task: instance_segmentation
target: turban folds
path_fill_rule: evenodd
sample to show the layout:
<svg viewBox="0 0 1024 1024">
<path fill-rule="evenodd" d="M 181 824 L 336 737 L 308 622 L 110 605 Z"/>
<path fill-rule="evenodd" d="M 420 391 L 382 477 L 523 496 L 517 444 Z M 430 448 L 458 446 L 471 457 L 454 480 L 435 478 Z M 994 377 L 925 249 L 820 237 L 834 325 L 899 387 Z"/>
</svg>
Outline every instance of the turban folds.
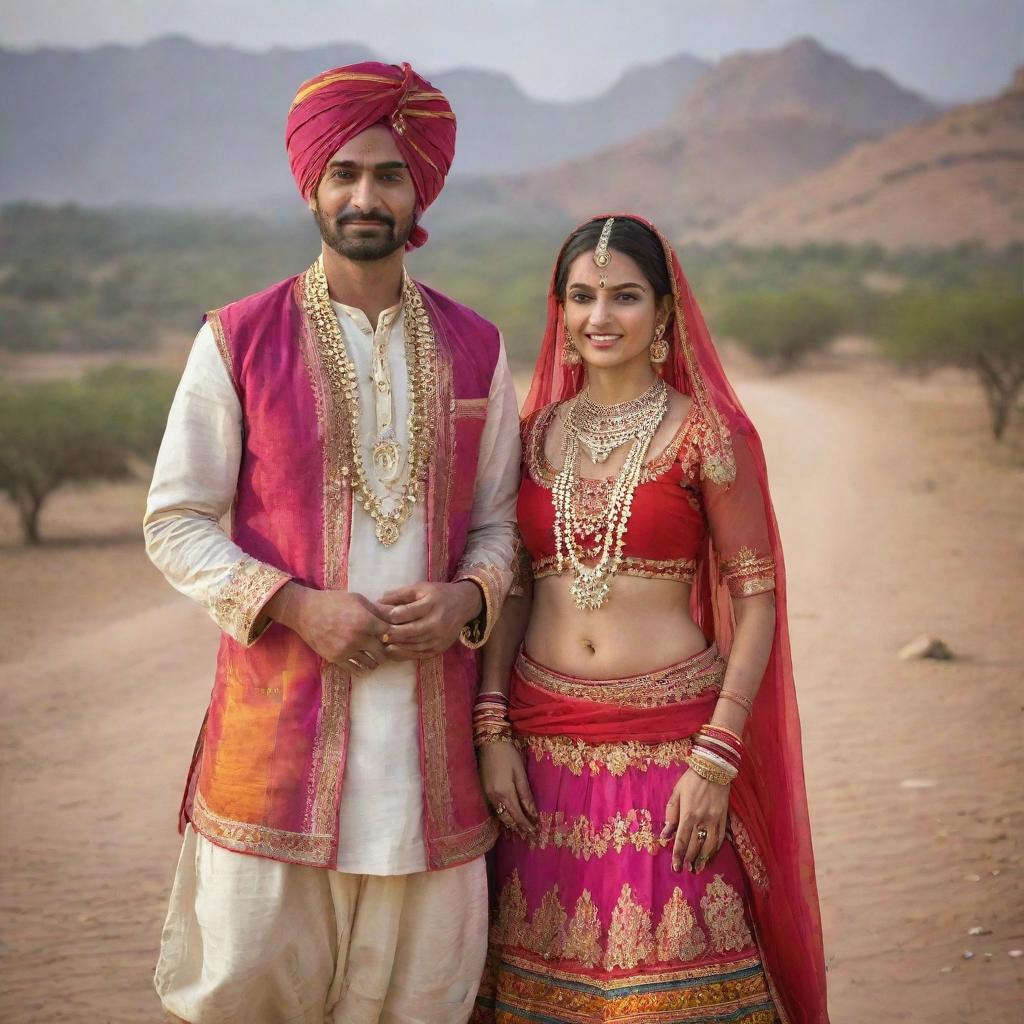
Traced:
<svg viewBox="0 0 1024 1024">
<path fill-rule="evenodd" d="M 344 144 L 371 127 L 382 124 L 389 128 L 402 158 L 408 166 L 417 199 L 417 214 L 422 213 L 439 195 L 454 156 L 456 118 L 443 94 L 414 72 L 408 63 L 397 66 L 370 61 L 325 71 L 303 84 L 293 100 L 286 123 L 286 147 L 292 172 L 302 196 L 308 201 L 314 194 L 330 159 Z M 414 248 L 426 242 L 426 232 L 417 225 L 408 244 Z"/>
</svg>

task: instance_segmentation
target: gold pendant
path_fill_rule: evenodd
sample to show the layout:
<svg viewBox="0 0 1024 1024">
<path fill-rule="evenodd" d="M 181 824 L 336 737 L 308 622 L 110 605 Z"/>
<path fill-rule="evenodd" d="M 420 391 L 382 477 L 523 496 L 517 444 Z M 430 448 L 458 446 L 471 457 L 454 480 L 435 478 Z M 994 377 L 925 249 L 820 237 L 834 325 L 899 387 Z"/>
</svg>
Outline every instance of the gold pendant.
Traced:
<svg viewBox="0 0 1024 1024">
<path fill-rule="evenodd" d="M 394 544 L 398 539 L 400 534 L 399 527 L 390 519 L 379 518 L 375 520 L 375 530 L 377 538 L 383 546 L 388 547 Z"/>
<path fill-rule="evenodd" d="M 401 452 L 400 446 L 395 439 L 377 439 L 373 447 L 372 454 L 373 464 L 385 480 L 393 480 L 399 467 Z"/>
</svg>

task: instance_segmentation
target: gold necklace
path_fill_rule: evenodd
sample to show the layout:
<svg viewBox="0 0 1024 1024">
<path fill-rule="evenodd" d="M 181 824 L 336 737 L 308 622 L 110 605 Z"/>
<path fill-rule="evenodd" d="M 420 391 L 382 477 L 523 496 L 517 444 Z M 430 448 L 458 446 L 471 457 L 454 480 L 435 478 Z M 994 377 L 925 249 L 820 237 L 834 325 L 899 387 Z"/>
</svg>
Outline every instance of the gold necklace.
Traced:
<svg viewBox="0 0 1024 1024">
<path fill-rule="evenodd" d="M 386 508 L 384 498 L 375 492 L 367 476 L 362 455 L 357 371 L 347 352 L 342 331 L 331 302 L 321 256 L 304 275 L 303 299 L 305 312 L 315 331 L 324 359 L 324 364 L 334 399 L 337 419 L 347 430 L 352 467 L 342 465 L 341 474 L 350 481 L 357 498 L 373 520 L 376 536 L 383 546 L 395 543 L 421 495 L 432 448 L 431 396 L 436 386 L 436 346 L 430 321 L 415 283 L 408 277 L 404 280 L 402 298 L 409 386 L 409 410 L 407 423 L 410 442 L 405 478 L 391 508 Z"/>
<path fill-rule="evenodd" d="M 636 436 L 637 424 L 644 422 L 652 409 L 656 408 L 667 390 L 664 380 L 658 377 L 642 394 L 633 399 L 609 406 L 600 406 L 593 402 L 587 389 L 580 394 L 571 411 L 575 427 L 582 442 L 595 465 L 605 462 L 613 450 Z"/>
<path fill-rule="evenodd" d="M 625 536 L 633 499 L 650 445 L 668 409 L 668 390 L 659 377 L 660 389 L 652 385 L 653 398 L 646 398 L 644 408 L 631 419 L 633 444 L 611 486 L 604 522 L 600 524 L 577 508 L 581 440 L 576 413 L 582 395 L 575 399 L 566 417 L 563 447 L 563 463 L 553 483 L 554 523 L 556 555 L 556 570 L 560 575 L 568 562 L 574 577 L 569 590 L 579 610 L 596 610 L 606 602 L 611 582 L 621 563 Z M 593 536 L 597 542 L 591 552 L 581 550 L 576 539 L 577 535 Z M 592 554 L 597 560 L 593 566 L 586 565 L 582 559 Z"/>
</svg>

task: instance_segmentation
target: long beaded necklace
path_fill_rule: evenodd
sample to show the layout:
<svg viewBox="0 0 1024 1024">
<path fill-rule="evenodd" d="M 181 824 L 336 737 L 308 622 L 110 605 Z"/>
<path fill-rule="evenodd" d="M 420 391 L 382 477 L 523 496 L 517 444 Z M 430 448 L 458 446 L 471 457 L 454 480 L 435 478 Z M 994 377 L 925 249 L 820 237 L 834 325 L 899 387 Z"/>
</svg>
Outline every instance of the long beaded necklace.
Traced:
<svg viewBox="0 0 1024 1024">
<path fill-rule="evenodd" d="M 347 429 L 351 467 L 343 465 L 340 471 L 343 477 L 349 478 L 356 496 L 373 521 L 377 538 L 384 547 L 395 543 L 421 495 L 432 448 L 433 423 L 430 414 L 430 399 L 436 384 L 436 346 L 431 325 L 418 289 L 409 276 L 404 280 L 402 298 L 409 384 L 409 411 L 407 423 L 410 442 L 405 477 L 388 509 L 384 497 L 376 493 L 367 475 L 362 455 L 359 396 L 356 369 L 347 352 L 341 328 L 331 302 L 321 256 L 305 273 L 303 293 L 305 311 L 315 331 L 324 356 L 324 364 L 333 395 L 341 431 Z"/>
<path fill-rule="evenodd" d="M 621 563 L 625 536 L 633 499 L 651 443 L 668 409 L 668 388 L 660 378 L 638 399 L 611 408 L 629 407 L 606 435 L 593 432 L 594 421 L 587 407 L 596 408 L 585 391 L 573 401 L 566 416 L 562 466 L 553 483 L 557 573 L 563 573 L 567 562 L 574 574 L 570 592 L 579 610 L 596 610 L 606 602 L 611 582 Z M 624 440 L 633 439 L 633 444 L 612 484 L 602 531 L 590 516 L 581 517 L 575 497 L 579 482 L 579 459 L 583 432 L 587 428 L 590 440 L 623 434 Z M 596 563 L 589 567 L 583 560 L 588 554 L 580 549 L 575 537 L 602 532 L 593 549 Z"/>
</svg>

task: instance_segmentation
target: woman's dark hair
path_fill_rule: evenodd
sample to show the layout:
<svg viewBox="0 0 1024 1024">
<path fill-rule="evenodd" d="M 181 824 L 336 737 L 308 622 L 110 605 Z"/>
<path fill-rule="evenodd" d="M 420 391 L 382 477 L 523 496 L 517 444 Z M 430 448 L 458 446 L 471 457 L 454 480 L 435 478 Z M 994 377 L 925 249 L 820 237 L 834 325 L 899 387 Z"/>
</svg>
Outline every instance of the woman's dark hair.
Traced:
<svg viewBox="0 0 1024 1024">
<path fill-rule="evenodd" d="M 656 234 L 644 224 L 629 218 L 616 218 L 608 242 L 609 249 L 617 251 L 633 259 L 638 265 L 655 292 L 656 299 L 660 299 L 671 292 L 671 284 L 662 243 Z M 555 273 L 555 293 L 564 303 L 568 280 L 569 269 L 577 257 L 596 248 L 602 229 L 607 218 L 599 218 L 582 225 L 571 234 L 564 247 Z"/>
</svg>

